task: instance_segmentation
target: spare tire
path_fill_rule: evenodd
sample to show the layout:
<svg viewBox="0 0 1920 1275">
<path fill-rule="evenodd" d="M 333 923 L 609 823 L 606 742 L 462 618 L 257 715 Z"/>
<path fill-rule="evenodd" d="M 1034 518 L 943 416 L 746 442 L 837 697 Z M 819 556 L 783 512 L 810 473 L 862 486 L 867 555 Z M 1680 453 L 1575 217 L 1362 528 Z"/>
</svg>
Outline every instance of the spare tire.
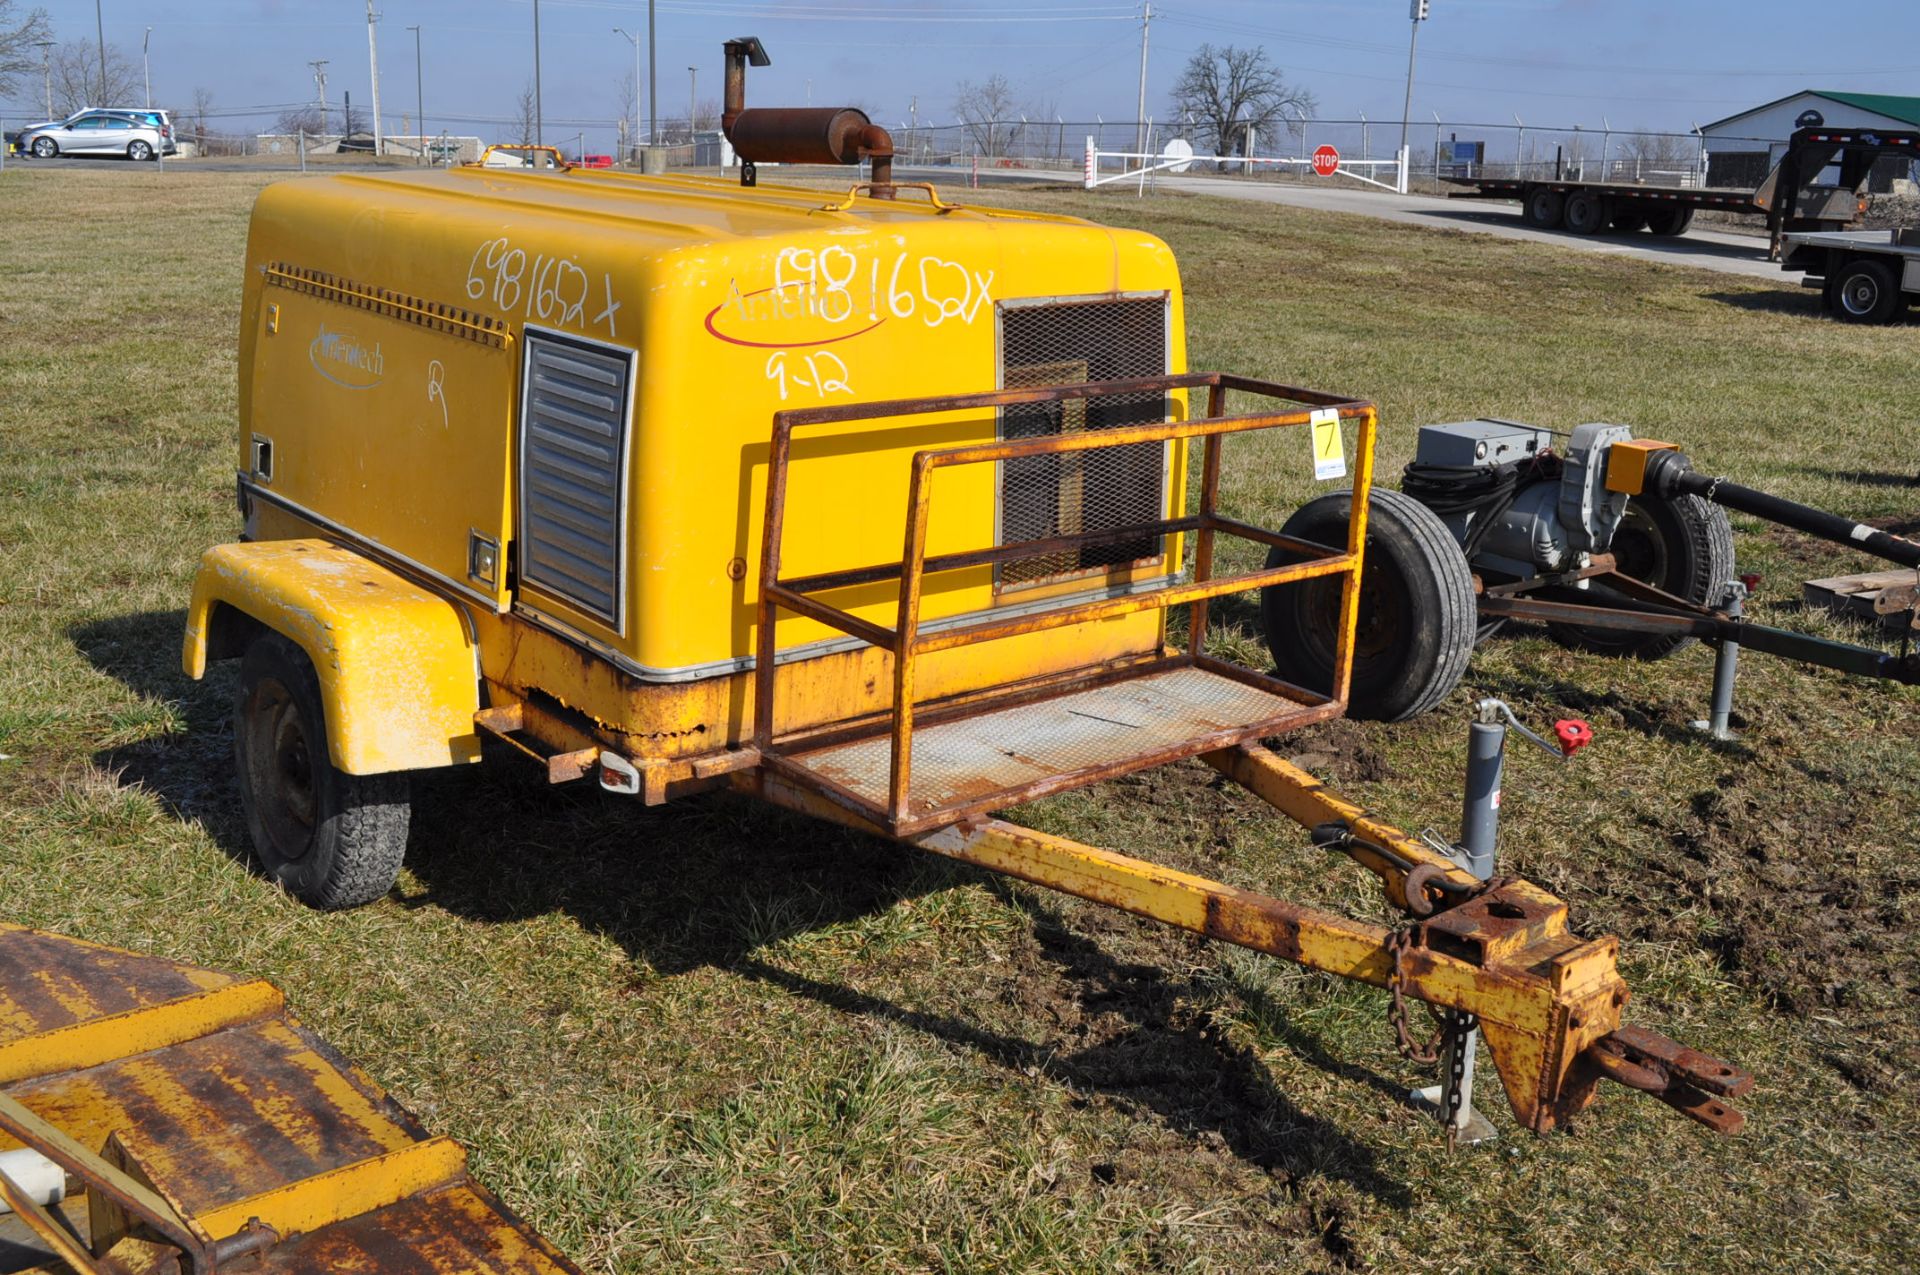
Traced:
<svg viewBox="0 0 1920 1275">
<path fill-rule="evenodd" d="M 1444 523 L 1428 508 L 1400 492 L 1376 487 L 1371 490 L 1348 714 L 1359 719 L 1401 721 L 1424 713 L 1444 699 L 1460 681 L 1476 641 L 1477 620 L 1472 578 L 1465 556 Z M 1341 578 L 1331 577 L 1264 588 L 1261 599 L 1264 632 L 1280 678 L 1317 693 L 1331 694 L 1342 589 Z M 1345 546 L 1351 521 L 1352 493 L 1345 491 L 1322 496 L 1301 507 L 1284 523 L 1282 534 L 1331 547 Z M 1299 554 L 1276 548 L 1269 554 L 1269 566 L 1302 560 Z"/>
</svg>

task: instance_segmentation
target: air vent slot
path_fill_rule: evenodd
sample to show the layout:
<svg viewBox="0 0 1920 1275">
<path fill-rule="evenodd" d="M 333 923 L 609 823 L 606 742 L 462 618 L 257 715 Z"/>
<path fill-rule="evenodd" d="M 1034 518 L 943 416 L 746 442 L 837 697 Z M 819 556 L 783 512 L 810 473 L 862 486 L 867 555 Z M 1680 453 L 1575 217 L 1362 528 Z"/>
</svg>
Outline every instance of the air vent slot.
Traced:
<svg viewBox="0 0 1920 1275">
<path fill-rule="evenodd" d="M 1161 376 L 1168 370 L 1168 302 L 1164 293 L 1143 297 L 1004 303 L 999 311 L 1002 387 L 1026 388 Z M 1019 458 L 1000 465 L 1000 544 L 1128 529 L 1165 517 L 1167 444 L 1155 442 L 1089 452 Z M 1106 429 L 1164 420 L 1169 406 L 1163 393 L 1135 393 L 1003 408 L 999 436 L 1011 440 Z M 1155 559 L 1162 551 L 1157 536 L 1087 545 L 1068 551 L 1000 563 L 997 580 L 1001 590 L 1086 575 Z"/>
<path fill-rule="evenodd" d="M 634 352 L 576 338 L 528 330 L 525 334 L 524 388 L 520 426 L 518 577 L 521 586 L 560 599 L 618 631 L 622 626 L 626 556 L 626 475 Z"/>
</svg>

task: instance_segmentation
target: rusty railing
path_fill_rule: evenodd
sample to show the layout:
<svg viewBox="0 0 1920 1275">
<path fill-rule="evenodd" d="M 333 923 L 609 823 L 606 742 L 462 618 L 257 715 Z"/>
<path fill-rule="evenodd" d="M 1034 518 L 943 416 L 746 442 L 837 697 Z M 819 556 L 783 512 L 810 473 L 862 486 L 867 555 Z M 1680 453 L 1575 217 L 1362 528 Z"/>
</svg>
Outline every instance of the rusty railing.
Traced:
<svg viewBox="0 0 1920 1275">
<path fill-rule="evenodd" d="M 774 415 L 759 579 L 753 737 L 767 764 L 782 770 L 774 736 L 775 620 L 780 609 L 800 614 L 892 653 L 894 677 L 887 809 L 875 812 L 899 835 L 932 821 L 910 819 L 915 659 L 923 654 L 1157 608 L 1191 605 L 1187 652 L 1177 660 L 1251 685 L 1332 717 L 1343 710 L 1348 695 L 1377 413 L 1372 404 L 1315 391 L 1214 372 L 785 410 Z M 915 452 L 911 463 L 903 556 L 896 562 L 785 579 L 780 578 L 782 533 L 794 433 L 802 428 L 946 412 L 1122 395 L 1206 389 L 1206 416 Z M 929 557 L 926 546 L 934 475 L 940 469 L 1141 444 L 1204 439 L 1199 512 L 1182 515 L 1183 493 L 1169 491 L 1159 520 L 1146 524 L 1024 541 Z M 1316 407 L 1358 423 L 1353 513 L 1344 550 L 1303 541 L 1221 515 L 1217 510 L 1221 441 L 1227 434 L 1310 425 Z M 1187 534 L 1196 536 L 1192 579 L 1181 581 L 1177 563 L 1169 563 L 1169 583 L 1150 589 L 921 632 L 922 585 L 925 575 L 1103 544 Z M 1343 576 L 1331 694 L 1322 695 L 1204 654 L 1210 598 L 1327 576 Z M 855 616 L 810 595 L 889 580 L 901 581 L 896 624 L 890 628 Z M 1306 560 L 1214 577 L 1215 541 L 1224 534 L 1305 556 Z M 1238 391 L 1302 405 L 1290 410 L 1223 416 L 1227 392 Z"/>
</svg>

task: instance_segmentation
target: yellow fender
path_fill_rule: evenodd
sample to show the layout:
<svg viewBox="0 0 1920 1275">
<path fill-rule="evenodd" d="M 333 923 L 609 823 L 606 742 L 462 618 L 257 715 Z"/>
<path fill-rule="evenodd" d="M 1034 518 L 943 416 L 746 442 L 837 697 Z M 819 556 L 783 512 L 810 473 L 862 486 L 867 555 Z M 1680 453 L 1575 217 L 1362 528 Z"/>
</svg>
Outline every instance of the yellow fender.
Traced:
<svg viewBox="0 0 1920 1275">
<path fill-rule="evenodd" d="M 362 775 L 477 762 L 481 748 L 473 724 L 480 693 L 475 641 L 467 618 L 456 604 L 354 551 L 316 538 L 218 545 L 204 553 L 196 578 L 183 644 L 183 668 L 190 677 L 200 680 L 210 659 L 239 657 L 263 628 L 281 633 L 305 650 L 318 676 L 331 761 L 340 771 Z"/>
</svg>

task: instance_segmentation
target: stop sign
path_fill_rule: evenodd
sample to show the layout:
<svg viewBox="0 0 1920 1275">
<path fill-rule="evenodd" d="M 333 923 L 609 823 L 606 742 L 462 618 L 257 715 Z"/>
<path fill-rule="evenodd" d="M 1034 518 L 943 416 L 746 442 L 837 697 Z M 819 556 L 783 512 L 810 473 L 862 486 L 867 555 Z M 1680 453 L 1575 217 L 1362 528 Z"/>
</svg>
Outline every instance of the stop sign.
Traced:
<svg viewBox="0 0 1920 1275">
<path fill-rule="evenodd" d="M 1333 145 L 1321 145 L 1312 155 L 1312 164 L 1315 172 L 1322 176 L 1333 175 L 1339 167 L 1340 157 L 1338 150 Z"/>
</svg>

